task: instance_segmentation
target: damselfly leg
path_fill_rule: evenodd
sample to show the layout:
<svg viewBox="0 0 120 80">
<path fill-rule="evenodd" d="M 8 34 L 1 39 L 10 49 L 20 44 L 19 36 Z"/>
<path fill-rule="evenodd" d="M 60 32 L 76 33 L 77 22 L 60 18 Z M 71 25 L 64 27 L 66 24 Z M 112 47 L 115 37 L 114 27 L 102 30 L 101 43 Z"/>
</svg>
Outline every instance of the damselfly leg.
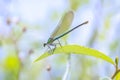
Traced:
<svg viewBox="0 0 120 80">
<path fill-rule="evenodd" d="M 53 43 L 46 46 L 49 48 L 50 53 L 52 53 L 53 54 L 58 44 L 62 49 L 62 46 L 59 40 L 58 41 L 57 39 L 58 43 Z"/>
</svg>

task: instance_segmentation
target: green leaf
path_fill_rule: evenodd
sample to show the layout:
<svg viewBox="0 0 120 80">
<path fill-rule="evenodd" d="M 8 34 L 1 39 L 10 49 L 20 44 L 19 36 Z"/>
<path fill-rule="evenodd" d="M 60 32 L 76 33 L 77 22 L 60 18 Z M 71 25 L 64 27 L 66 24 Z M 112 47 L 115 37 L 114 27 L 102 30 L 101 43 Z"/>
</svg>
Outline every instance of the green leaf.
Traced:
<svg viewBox="0 0 120 80">
<path fill-rule="evenodd" d="M 116 74 L 115 80 L 120 80 L 120 72 L 118 72 L 117 76 Z"/>
<path fill-rule="evenodd" d="M 68 45 L 64 46 L 56 48 L 53 54 L 50 53 L 51 50 L 50 50 L 47 52 L 46 52 L 36 59 L 35 62 L 45 58 L 49 56 L 54 54 L 58 54 L 60 53 L 63 54 L 61 53 L 68 54 L 72 54 L 70 53 L 76 54 L 80 54 L 92 56 L 98 58 L 99 58 L 108 62 L 114 65 L 115 65 L 114 61 L 108 56 L 103 53 L 91 48 L 83 47 L 85 46 L 73 45 Z"/>
</svg>

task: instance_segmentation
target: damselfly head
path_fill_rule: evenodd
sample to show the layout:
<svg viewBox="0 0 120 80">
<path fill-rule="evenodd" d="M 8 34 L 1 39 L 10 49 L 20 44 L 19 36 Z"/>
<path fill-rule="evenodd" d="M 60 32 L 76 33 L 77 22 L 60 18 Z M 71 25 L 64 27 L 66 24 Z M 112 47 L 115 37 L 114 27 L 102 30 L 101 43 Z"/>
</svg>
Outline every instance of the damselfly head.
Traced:
<svg viewBox="0 0 120 80">
<path fill-rule="evenodd" d="M 48 43 L 44 43 L 43 46 L 45 47 L 47 44 Z"/>
</svg>

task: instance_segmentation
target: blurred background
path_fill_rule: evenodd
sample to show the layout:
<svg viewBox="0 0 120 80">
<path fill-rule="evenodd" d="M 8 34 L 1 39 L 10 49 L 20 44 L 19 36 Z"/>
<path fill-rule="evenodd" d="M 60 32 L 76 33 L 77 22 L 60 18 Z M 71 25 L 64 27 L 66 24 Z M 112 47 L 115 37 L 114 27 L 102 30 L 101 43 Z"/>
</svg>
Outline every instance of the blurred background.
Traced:
<svg viewBox="0 0 120 80">
<path fill-rule="evenodd" d="M 67 58 L 68 56 L 64 54 L 54 55 L 53 55 L 42 60 L 38 62 L 34 63 L 32 62 L 39 56 L 45 52 L 47 48 L 43 48 L 43 43 L 45 43 L 54 29 L 55 29 L 59 22 L 61 18 L 65 13 L 66 12 L 70 10 L 73 10 L 75 15 L 74 18 L 73 22 L 70 28 L 72 28 L 78 25 L 83 22 L 88 20 L 89 24 L 86 25 L 80 28 L 79 28 L 68 35 L 67 42 L 69 44 L 75 44 L 93 48 L 102 52 L 109 56 L 114 60 L 117 55 L 119 58 L 120 48 L 120 26 L 119 28 L 120 22 L 120 0 L 0 0 L 0 80 L 62 80 L 66 69 L 67 63 Z M 84 55 L 78 55 L 72 54 L 71 57 L 71 68 L 69 74 L 68 80 L 99 80 L 105 77 L 111 77 L 114 72 L 114 66 L 102 60 L 92 57 Z"/>
</svg>

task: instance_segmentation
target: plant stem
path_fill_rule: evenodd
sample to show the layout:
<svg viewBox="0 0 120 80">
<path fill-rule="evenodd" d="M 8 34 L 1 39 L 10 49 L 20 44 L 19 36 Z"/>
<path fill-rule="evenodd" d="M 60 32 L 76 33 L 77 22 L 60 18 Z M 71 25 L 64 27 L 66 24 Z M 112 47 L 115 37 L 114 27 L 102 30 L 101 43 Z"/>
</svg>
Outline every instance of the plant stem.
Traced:
<svg viewBox="0 0 120 80">
<path fill-rule="evenodd" d="M 117 56 L 115 59 L 115 66 L 114 64 L 115 68 L 115 72 L 111 78 L 113 80 L 120 71 L 120 69 L 118 69 L 119 58 Z"/>
<path fill-rule="evenodd" d="M 120 69 L 119 69 L 116 71 L 115 72 L 111 78 L 113 80 L 115 77 L 120 71 Z"/>
<path fill-rule="evenodd" d="M 64 74 L 63 79 L 61 80 L 67 80 L 70 72 L 71 66 L 71 54 L 68 54 L 68 60 L 65 73 Z"/>
</svg>

